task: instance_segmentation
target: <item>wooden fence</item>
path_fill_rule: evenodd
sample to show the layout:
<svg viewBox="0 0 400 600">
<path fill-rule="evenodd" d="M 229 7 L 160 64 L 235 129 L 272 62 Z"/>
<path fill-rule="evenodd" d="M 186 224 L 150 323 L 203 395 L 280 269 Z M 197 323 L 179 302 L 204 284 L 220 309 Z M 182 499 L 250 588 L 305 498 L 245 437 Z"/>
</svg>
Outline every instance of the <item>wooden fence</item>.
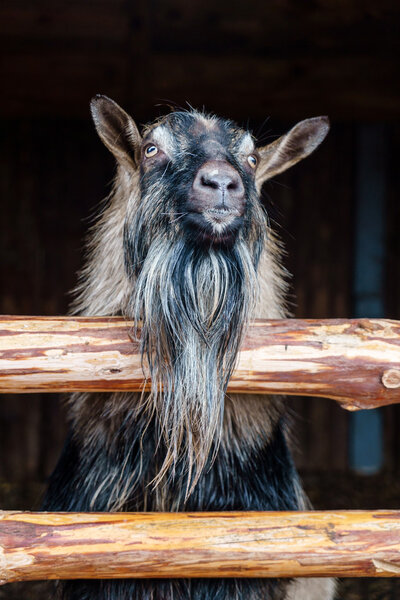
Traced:
<svg viewBox="0 0 400 600">
<path fill-rule="evenodd" d="M 2 511 L 0 515 L 0 582 L 46 579 L 145 577 L 197 577 L 400 576 L 400 511 L 358 511 L 275 513 L 195 513 L 157 514 L 35 513 Z M 229 385 L 230 392 L 253 393 L 300 394 L 332 398 L 348 409 L 371 408 L 400 402 L 400 322 L 380 319 L 353 320 L 289 320 L 255 321 L 250 327 L 242 347 L 238 363 Z M 0 317 L 0 392 L 97 391 L 140 390 L 149 383 L 142 371 L 138 347 L 132 332 L 132 324 L 120 318 L 86 318 Z"/>
</svg>

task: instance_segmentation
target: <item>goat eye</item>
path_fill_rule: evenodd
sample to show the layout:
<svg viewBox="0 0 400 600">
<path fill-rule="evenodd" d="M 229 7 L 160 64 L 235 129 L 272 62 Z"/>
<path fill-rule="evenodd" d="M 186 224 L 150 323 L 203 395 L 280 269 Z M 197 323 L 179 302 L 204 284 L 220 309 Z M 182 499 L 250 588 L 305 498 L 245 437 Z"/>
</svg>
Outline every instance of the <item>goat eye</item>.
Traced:
<svg viewBox="0 0 400 600">
<path fill-rule="evenodd" d="M 158 148 L 154 145 L 150 145 L 146 147 L 144 153 L 147 158 L 151 157 L 157 154 L 158 152 Z"/>
<path fill-rule="evenodd" d="M 254 169 L 256 168 L 258 161 L 257 162 L 257 157 L 254 155 L 249 155 L 247 159 L 248 162 L 250 166 Z"/>
</svg>

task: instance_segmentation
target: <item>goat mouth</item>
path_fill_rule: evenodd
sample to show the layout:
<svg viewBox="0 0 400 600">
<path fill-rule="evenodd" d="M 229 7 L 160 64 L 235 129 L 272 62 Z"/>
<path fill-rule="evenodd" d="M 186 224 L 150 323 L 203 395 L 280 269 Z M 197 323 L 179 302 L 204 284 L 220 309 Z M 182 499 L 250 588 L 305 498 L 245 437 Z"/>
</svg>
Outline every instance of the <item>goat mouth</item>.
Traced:
<svg viewBox="0 0 400 600">
<path fill-rule="evenodd" d="M 211 224 L 212 226 L 216 225 L 220 226 L 225 227 L 229 226 L 240 214 L 238 210 L 223 208 L 213 208 L 205 210 L 202 214 L 205 220 Z"/>
<path fill-rule="evenodd" d="M 243 223 L 243 218 L 237 210 L 224 209 L 209 209 L 202 212 L 193 211 L 188 213 L 184 221 L 185 228 L 190 235 L 190 238 L 198 242 L 202 245 L 223 246 L 232 246 Z"/>
</svg>

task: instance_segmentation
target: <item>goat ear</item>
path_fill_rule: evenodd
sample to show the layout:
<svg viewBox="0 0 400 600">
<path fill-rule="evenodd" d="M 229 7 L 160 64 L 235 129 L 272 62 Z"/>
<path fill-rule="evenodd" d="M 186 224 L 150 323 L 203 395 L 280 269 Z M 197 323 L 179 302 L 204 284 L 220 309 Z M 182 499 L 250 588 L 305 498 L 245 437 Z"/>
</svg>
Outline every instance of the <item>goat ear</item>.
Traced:
<svg viewBox="0 0 400 600">
<path fill-rule="evenodd" d="M 91 112 L 96 129 L 99 136 L 105 145 L 113 154 L 118 161 L 126 166 L 136 167 L 138 159 L 139 150 L 142 139 L 135 123 L 131 117 L 115 102 L 106 96 L 102 95 L 96 95 L 91 101 Z"/>
<path fill-rule="evenodd" d="M 296 124 L 289 132 L 268 145 L 258 149 L 260 160 L 256 173 L 256 183 L 259 188 L 268 179 L 286 170 L 313 152 L 324 139 L 329 131 L 329 119 L 325 116 L 321 116 L 304 120 Z"/>
</svg>

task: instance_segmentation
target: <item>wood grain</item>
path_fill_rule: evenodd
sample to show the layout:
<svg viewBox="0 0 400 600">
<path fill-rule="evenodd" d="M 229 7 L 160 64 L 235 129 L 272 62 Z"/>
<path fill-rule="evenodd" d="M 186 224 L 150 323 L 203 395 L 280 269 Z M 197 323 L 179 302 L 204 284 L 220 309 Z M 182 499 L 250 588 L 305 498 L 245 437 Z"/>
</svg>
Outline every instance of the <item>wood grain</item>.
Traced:
<svg viewBox="0 0 400 600">
<path fill-rule="evenodd" d="M 348 320 L 290 320 L 253 321 L 243 343 L 237 366 L 228 387 L 228 392 L 292 394 L 328 397 L 337 400 L 348 409 L 371 408 L 400 402 L 400 322 L 374 319 Z M 51 391 L 56 392 L 141 390 L 145 384 L 137 342 L 132 337 L 132 324 L 120 318 L 104 317 L 81 318 L 63 317 L 4 317 L 0 318 L 0 391 L 9 393 Z"/>
<path fill-rule="evenodd" d="M 339 511 L 335 512 L 229 513 L 36 513 L 0 512 L 0 578 L 3 583 L 15 581 L 49 579 L 94 578 L 233 577 L 300 577 L 304 576 L 379 577 L 395 577 L 400 575 L 400 511 Z"/>
</svg>

